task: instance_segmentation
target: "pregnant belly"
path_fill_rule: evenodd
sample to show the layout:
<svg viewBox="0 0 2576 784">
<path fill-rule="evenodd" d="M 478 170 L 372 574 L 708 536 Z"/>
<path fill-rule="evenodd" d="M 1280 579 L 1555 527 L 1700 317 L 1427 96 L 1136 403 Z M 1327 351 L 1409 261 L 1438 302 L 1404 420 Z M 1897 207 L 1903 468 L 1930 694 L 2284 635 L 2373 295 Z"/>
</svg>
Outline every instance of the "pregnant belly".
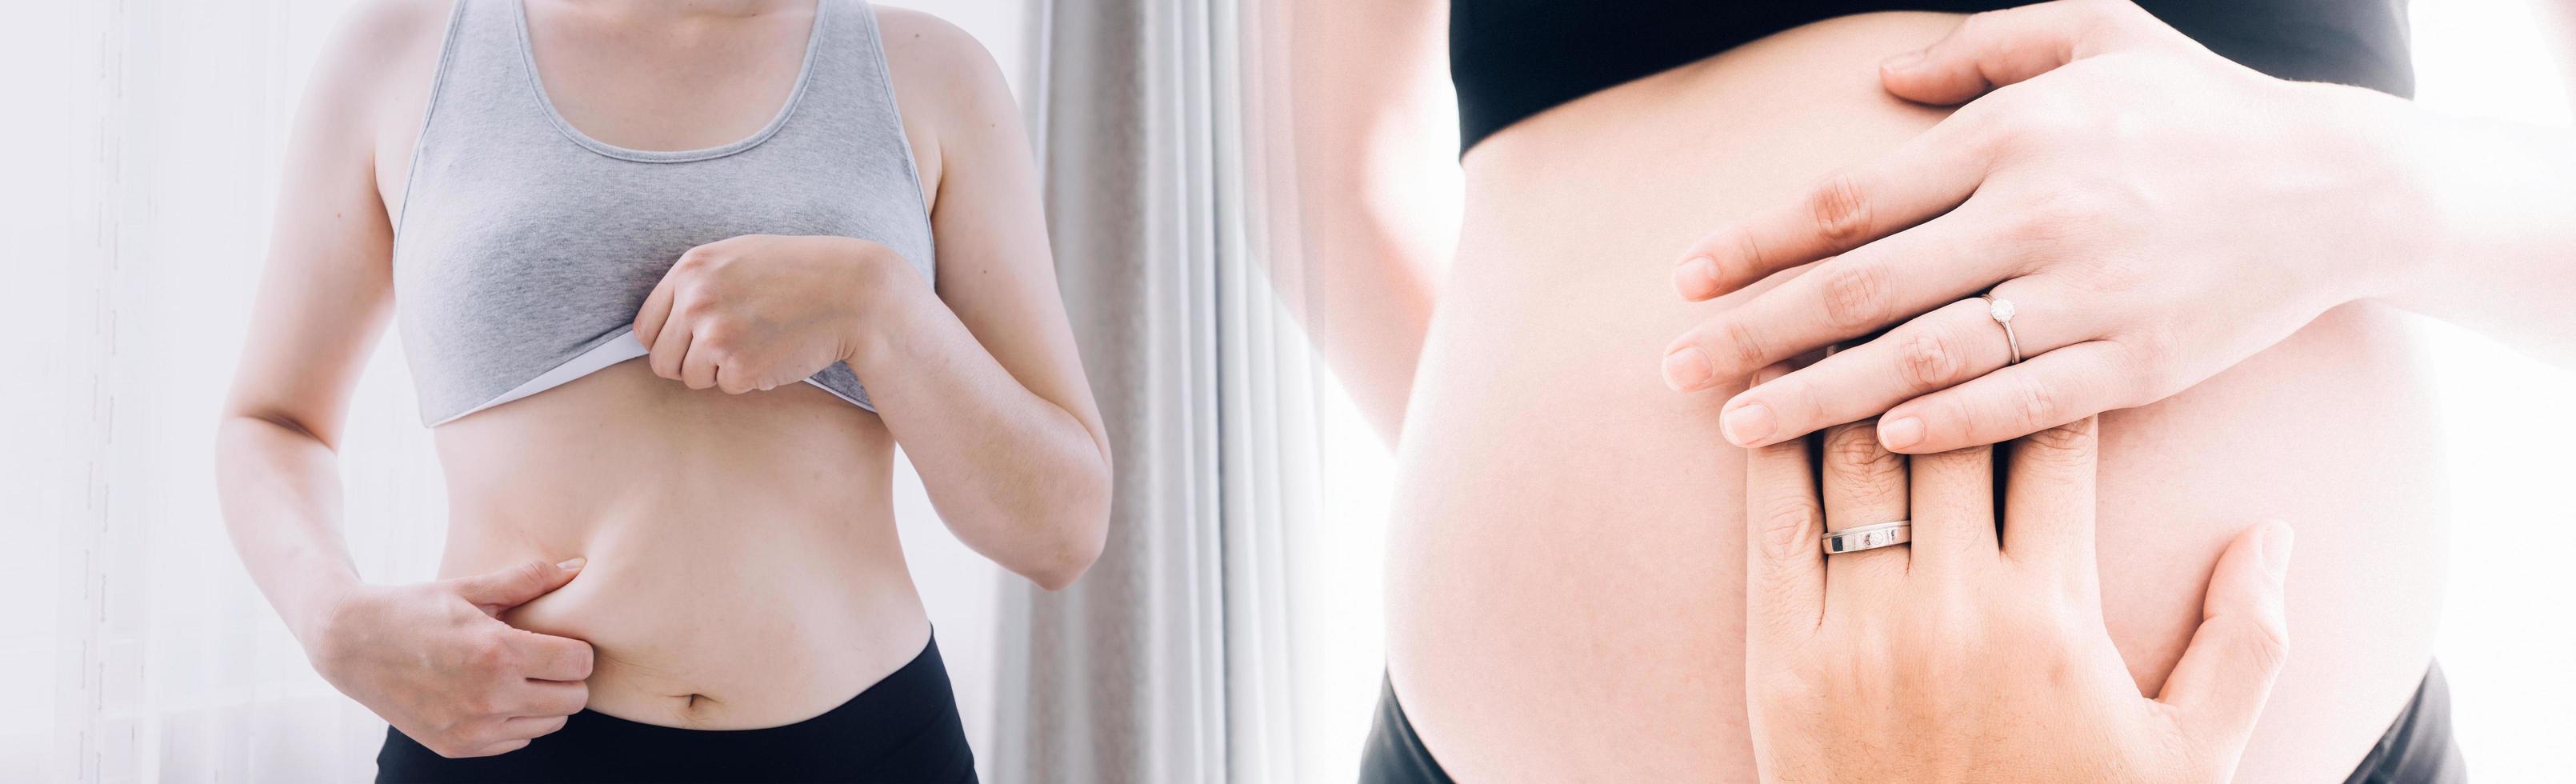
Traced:
<svg viewBox="0 0 2576 784">
<path fill-rule="evenodd" d="M 1685 327 L 1743 298 L 1688 305 L 1671 292 L 1667 276 L 1680 250 L 1718 222 L 1783 200 L 1834 167 L 1878 155 L 1938 120 L 1938 112 L 1885 97 L 1874 78 L 1877 59 L 1939 38 L 1956 17 L 1907 13 L 1851 17 L 1810 25 L 1560 107 L 1491 136 L 1466 157 L 1466 223 L 1406 415 L 1389 557 L 1389 669 L 1397 690 L 1431 753 L 1462 781 L 1734 781 L 1754 778 L 1742 707 L 1742 453 L 1719 438 L 1715 413 L 1733 389 L 1681 396 L 1658 380 L 1659 351 Z M 2443 466 L 2423 370 L 2403 316 L 2362 305 L 2334 310 L 2287 341 L 2172 399 L 2104 416 L 2098 547 L 2107 624 L 2143 691 L 2153 694 L 2196 627 L 2202 585 L 2229 535 L 2261 518 L 2288 520 L 2300 533 L 2288 591 L 2293 654 L 2239 772 L 2243 781 L 2340 781 L 2394 717 L 2426 666 L 2444 559 Z"/>
<path fill-rule="evenodd" d="M 630 360 L 543 393 L 466 417 L 435 431 L 450 493 L 450 523 L 441 576 L 478 574 L 533 559 L 588 558 L 588 564 L 570 584 L 502 615 L 512 626 L 591 642 L 597 662 L 589 684 L 591 710 L 646 723 L 705 729 L 740 729 L 791 724 L 835 707 L 911 659 L 927 640 L 928 624 L 901 557 L 890 510 L 891 438 L 876 417 L 806 384 L 740 396 L 696 390 L 651 375 L 643 362 Z"/>
</svg>

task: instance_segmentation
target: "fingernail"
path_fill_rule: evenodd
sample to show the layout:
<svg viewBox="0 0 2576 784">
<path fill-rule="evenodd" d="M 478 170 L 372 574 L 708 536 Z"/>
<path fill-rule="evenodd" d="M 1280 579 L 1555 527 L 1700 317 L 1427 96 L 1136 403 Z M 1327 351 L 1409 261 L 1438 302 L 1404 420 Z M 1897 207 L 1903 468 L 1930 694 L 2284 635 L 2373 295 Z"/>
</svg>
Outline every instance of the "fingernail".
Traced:
<svg viewBox="0 0 2576 784">
<path fill-rule="evenodd" d="M 586 558 L 580 557 L 576 557 L 557 563 L 558 568 L 568 571 L 579 571 L 586 563 Z"/>
<path fill-rule="evenodd" d="M 2268 576 L 2277 584 L 2285 582 L 2289 559 L 2294 545 L 2294 535 L 2286 523 L 2274 522 L 2268 524 L 2260 536 L 2258 551 L 2261 563 Z"/>
<path fill-rule="evenodd" d="M 1717 289 L 1717 270 L 1714 260 L 1705 256 L 1695 256 L 1676 268 L 1673 278 L 1675 289 L 1685 297 L 1703 297 Z"/>
<path fill-rule="evenodd" d="M 1750 447 L 1771 435 L 1776 428 L 1776 422 L 1771 412 L 1762 404 L 1754 403 L 1743 406 L 1725 414 L 1721 420 L 1721 431 L 1729 441 L 1741 447 Z"/>
<path fill-rule="evenodd" d="M 1667 385 L 1676 391 L 1687 392 L 1696 391 L 1709 383 L 1714 378 L 1714 368 L 1706 354 L 1696 347 L 1687 346 L 1669 353 L 1662 362 L 1662 372 Z"/>
<path fill-rule="evenodd" d="M 1909 447 L 1921 441 L 1923 436 L 1924 426 L 1918 418 L 1905 417 L 1888 421 L 1882 421 L 1878 427 L 1878 434 L 1884 446 L 1893 451 Z"/>
<path fill-rule="evenodd" d="M 1925 55 L 1923 51 L 1918 49 L 1889 57 L 1882 61 L 1881 69 L 1892 71 L 1902 71 L 1910 68 L 1922 61 Z"/>
</svg>

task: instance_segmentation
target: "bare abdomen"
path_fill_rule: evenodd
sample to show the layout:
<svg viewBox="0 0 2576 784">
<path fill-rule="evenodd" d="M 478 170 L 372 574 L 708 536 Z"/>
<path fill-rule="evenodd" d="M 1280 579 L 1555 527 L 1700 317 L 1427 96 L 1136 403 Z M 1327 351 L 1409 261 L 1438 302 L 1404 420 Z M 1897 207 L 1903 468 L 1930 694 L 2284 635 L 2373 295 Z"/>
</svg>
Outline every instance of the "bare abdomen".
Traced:
<svg viewBox="0 0 2576 784">
<path fill-rule="evenodd" d="M 1733 781 L 1753 778 L 1743 718 L 1741 453 L 1719 438 L 1714 414 L 1734 388 L 1688 396 L 1669 392 L 1656 377 L 1660 349 L 1690 324 L 1740 300 L 1683 304 L 1667 283 L 1679 250 L 1720 221 L 1787 199 L 1833 167 L 1868 159 L 1937 121 L 1939 113 L 1887 98 L 1875 82 L 1878 59 L 1937 39 L 1955 20 L 1938 14 L 1875 14 L 1814 24 L 1561 107 L 1489 137 L 1468 156 L 1465 231 L 1444 287 L 1402 436 L 1389 580 L 1389 669 L 1430 751 L 1461 781 Z M 2105 609 L 2114 637 L 2143 685 L 2159 684 L 2197 623 L 2200 588 L 2228 536 L 2260 518 L 2286 519 L 2300 532 L 2289 590 L 2293 655 L 2239 774 L 2246 781 L 2340 781 L 2387 725 L 2424 671 L 2441 583 L 2446 502 L 2427 380 L 2402 317 L 2363 305 L 2335 310 L 2288 341 L 2163 404 L 2105 416 L 2099 541 Z"/>
<path fill-rule="evenodd" d="M 451 495 L 450 528 L 441 576 L 479 573 L 537 558 L 587 557 L 590 562 L 569 585 L 503 616 L 513 626 L 590 641 L 595 651 L 590 708 L 639 722 L 706 729 L 740 729 L 793 723 L 831 709 L 910 660 L 928 639 L 927 621 L 902 559 L 890 507 L 891 438 L 875 417 L 804 383 L 735 397 L 655 377 L 638 359 L 445 425 L 436 433 Z"/>
</svg>

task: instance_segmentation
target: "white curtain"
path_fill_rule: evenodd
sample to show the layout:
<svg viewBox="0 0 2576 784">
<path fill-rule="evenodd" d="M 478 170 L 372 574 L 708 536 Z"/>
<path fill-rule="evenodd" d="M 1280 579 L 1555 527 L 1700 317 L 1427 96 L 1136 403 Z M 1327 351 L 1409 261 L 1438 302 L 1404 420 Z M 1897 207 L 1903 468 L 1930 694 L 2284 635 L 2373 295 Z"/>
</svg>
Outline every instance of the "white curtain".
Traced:
<svg viewBox="0 0 2576 784">
<path fill-rule="evenodd" d="M 263 252 L 288 123 L 324 41 L 355 0 L 82 0 L 13 4 L 0 31 L 0 97 L 12 110 L 0 123 L 0 234 L 10 245 L 0 264 L 0 352 L 13 368 L 0 383 L 0 577 L 0 752 L 0 781 L 344 782 L 370 779 L 384 724 L 320 679 L 235 560 L 214 500 L 212 440 Z M 431 578 L 445 531 L 444 494 L 428 431 L 419 426 L 397 334 L 361 378 L 340 463 L 353 556 L 367 580 L 401 583 Z M 1004 576 L 945 533 L 907 466 L 896 480 L 898 526 L 957 687 L 971 740 L 990 773 L 995 610 Z M 982 37 L 1024 95 L 1034 70 L 1024 46 L 1033 0 L 915 2 Z"/>
<path fill-rule="evenodd" d="M 1284 307 L 1264 268 L 1274 254 L 1294 253 L 1293 225 L 1260 196 L 1286 192 L 1285 124 L 1277 123 L 1279 36 L 1261 34 L 1285 19 L 1282 7 L 1252 0 L 1090 0 L 1055 4 L 1042 33 L 1047 61 L 1040 149 L 1048 184 L 1050 223 L 1071 314 L 1119 458 L 1110 545 L 1089 576 L 1061 594 L 1016 589 L 1005 596 L 996 774 L 1010 782 L 1296 782 L 1347 779 L 1365 718 L 1376 669 L 1375 561 L 1338 587 L 1367 593 L 1366 608 L 1313 624 L 1319 605 L 1296 606 L 1322 575 L 1300 555 L 1316 547 L 1328 471 L 1323 443 L 1336 422 L 1358 423 Z M 1360 652 L 1358 667 L 1323 665 L 1316 648 Z"/>
<path fill-rule="evenodd" d="M 20 4 L 2 36 L 0 70 L 30 89 L 27 113 L 2 125 L 17 160 L 0 196 L 22 250 L 8 265 L 15 322 L 5 339 L 27 373 L 8 382 L 8 544 L 0 550 L 16 617 L 0 632 L 0 676 L 15 699 L 0 719 L 0 779 L 59 781 L 347 781 L 367 777 L 379 722 L 318 679 L 230 555 L 212 491 L 212 433 L 262 250 L 285 126 L 310 62 L 341 3 L 298 0 L 227 4 L 100 2 Z M 344 461 L 356 558 L 375 579 L 421 579 L 432 567 L 444 512 L 425 432 L 408 423 L 408 392 L 387 351 L 367 380 Z"/>
</svg>

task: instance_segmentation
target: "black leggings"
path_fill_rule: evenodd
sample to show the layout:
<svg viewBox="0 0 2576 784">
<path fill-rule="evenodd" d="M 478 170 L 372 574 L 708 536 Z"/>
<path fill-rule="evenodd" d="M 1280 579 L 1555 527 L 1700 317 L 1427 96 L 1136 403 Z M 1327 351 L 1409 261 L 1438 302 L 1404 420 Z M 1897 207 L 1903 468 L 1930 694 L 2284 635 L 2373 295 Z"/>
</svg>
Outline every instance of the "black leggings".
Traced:
<svg viewBox="0 0 2576 784">
<path fill-rule="evenodd" d="M 2447 684 L 2436 664 L 2430 667 L 2415 696 L 2396 718 L 2383 737 L 2348 778 L 2347 784 L 2458 784 L 2466 781 L 2464 761 L 2452 738 Z M 1416 735 L 1388 680 L 1383 685 L 1373 727 L 1364 749 L 1358 781 L 1362 784 L 1452 784 L 1452 780 Z"/>
<path fill-rule="evenodd" d="M 933 640 L 909 663 L 841 705 L 817 717 L 785 726 L 745 730 L 692 730 L 640 723 L 585 710 L 570 716 L 562 730 L 534 739 L 526 748 L 496 756 L 446 759 L 390 727 L 378 758 L 378 782 L 880 782 L 912 784 L 975 782 L 973 762 L 947 675 Z"/>
</svg>

